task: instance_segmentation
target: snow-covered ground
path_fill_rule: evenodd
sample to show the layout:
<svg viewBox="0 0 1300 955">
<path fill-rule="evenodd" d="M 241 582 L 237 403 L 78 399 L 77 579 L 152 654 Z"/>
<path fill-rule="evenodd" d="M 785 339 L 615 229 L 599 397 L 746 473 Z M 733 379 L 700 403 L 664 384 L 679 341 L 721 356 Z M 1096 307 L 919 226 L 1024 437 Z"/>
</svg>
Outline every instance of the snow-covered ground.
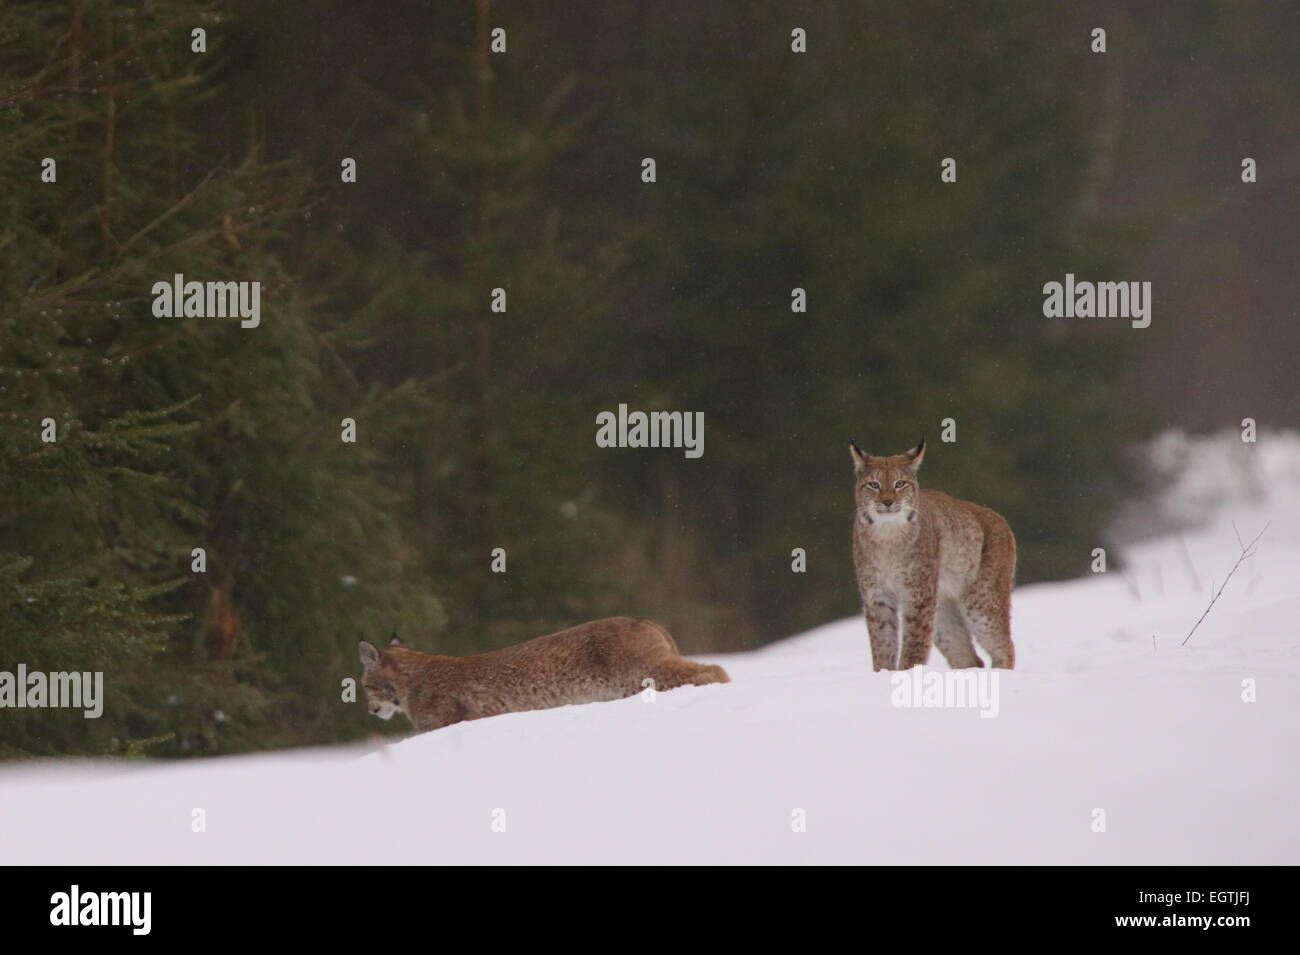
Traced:
<svg viewBox="0 0 1300 955">
<path fill-rule="evenodd" d="M 0 859 L 5 863 L 957 863 L 1296 864 L 1300 852 L 1300 435 L 1271 433 L 1247 447 L 1233 434 L 1195 441 L 1167 435 L 1153 454 L 1171 472 L 1169 488 L 1151 507 L 1185 530 L 1137 543 L 1109 555 L 1110 572 L 1068 582 L 1018 588 L 1012 617 L 1018 669 L 998 674 L 997 716 L 985 719 L 976 708 L 895 707 L 889 673 L 872 674 L 862 620 L 838 621 L 753 653 L 713 658 L 731 671 L 731 684 L 464 723 L 397 743 L 171 764 L 16 766 L 0 771 Z M 1241 553 L 1232 522 L 1246 541 L 1272 523 L 1187 645 L 1180 645 Z M 206 832 L 191 831 L 196 808 L 204 811 Z"/>
</svg>

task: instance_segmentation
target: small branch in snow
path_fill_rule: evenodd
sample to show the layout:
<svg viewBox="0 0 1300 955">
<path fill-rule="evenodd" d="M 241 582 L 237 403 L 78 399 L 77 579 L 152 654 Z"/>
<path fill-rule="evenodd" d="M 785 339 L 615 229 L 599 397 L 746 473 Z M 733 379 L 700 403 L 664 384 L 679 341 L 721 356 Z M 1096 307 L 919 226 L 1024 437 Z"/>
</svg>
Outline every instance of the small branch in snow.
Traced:
<svg viewBox="0 0 1300 955">
<path fill-rule="evenodd" d="M 1206 609 L 1187 636 L 1180 645 L 1184 647 L 1200 624 L 1204 620 L 1227 585 L 1232 576 L 1243 561 L 1255 554 L 1254 547 L 1267 530 L 1271 523 L 1271 520 L 1249 544 L 1243 544 L 1240 535 L 1237 531 L 1234 522 L 1233 527 L 1241 550 L 1241 554 L 1230 570 L 1222 585 L 1214 595 Z"/>
</svg>

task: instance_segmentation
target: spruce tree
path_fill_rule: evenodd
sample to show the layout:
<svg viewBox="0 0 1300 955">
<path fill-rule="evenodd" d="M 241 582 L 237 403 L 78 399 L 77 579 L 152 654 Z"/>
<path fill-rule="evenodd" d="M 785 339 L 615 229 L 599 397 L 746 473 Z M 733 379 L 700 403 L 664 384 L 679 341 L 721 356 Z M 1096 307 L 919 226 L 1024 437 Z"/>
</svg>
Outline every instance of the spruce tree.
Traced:
<svg viewBox="0 0 1300 955">
<path fill-rule="evenodd" d="M 310 298 L 283 264 L 295 254 L 288 234 L 309 222 L 319 194 L 306 170 L 263 160 L 260 133 L 241 104 L 224 101 L 220 73 L 234 19 L 226 6 L 176 1 L 139 7 L 113 3 L 6 7 L 3 28 L 11 54 L 5 58 L 5 243 L 0 406 L 0 564 L 4 589 L 0 657 L 40 669 L 104 670 L 108 710 L 99 722 L 38 710 L 4 723 L 8 747 L 37 752 L 123 751 L 131 740 L 158 739 L 150 752 L 211 752 L 330 738 L 364 724 L 358 707 L 341 702 L 340 680 L 352 675 L 359 632 L 438 618 L 440 609 L 392 519 L 389 492 L 373 475 L 393 394 L 357 388 L 311 321 Z M 159 318 L 154 312 L 153 285 L 179 274 L 198 281 L 260 282 L 262 322 L 255 328 L 215 318 Z M 339 440 L 342 418 L 356 419 L 361 436 L 354 445 Z M 57 163 L 54 182 L 39 179 L 46 156 Z M 206 568 L 196 572 L 195 548 L 203 548 Z M 374 621 L 374 607 L 396 608 Z"/>
</svg>

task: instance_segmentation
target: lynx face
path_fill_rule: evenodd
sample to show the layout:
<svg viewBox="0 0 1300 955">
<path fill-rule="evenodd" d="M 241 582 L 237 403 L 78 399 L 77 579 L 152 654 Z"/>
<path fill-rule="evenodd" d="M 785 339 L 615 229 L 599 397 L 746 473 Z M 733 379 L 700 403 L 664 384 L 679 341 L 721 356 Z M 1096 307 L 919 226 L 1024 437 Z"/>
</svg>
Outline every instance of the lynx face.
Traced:
<svg viewBox="0 0 1300 955">
<path fill-rule="evenodd" d="M 373 715 L 385 720 L 402 711 L 399 693 L 394 683 L 384 675 L 381 664 L 382 656 L 379 650 L 363 640 L 360 645 L 360 655 L 364 668 L 362 684 L 366 697 L 368 711 Z"/>
<path fill-rule="evenodd" d="M 369 712 L 383 720 L 388 720 L 395 714 L 401 711 L 400 702 L 396 688 L 391 682 L 380 677 L 376 674 L 368 674 L 363 677 L 362 683 L 365 693 Z"/>
<path fill-rule="evenodd" d="M 879 457 L 866 454 L 851 442 L 851 449 L 855 470 L 855 496 L 858 516 L 870 525 L 916 523 L 920 494 L 917 473 L 924 455 L 925 446 L 924 438 L 918 446 L 900 455 Z"/>
</svg>

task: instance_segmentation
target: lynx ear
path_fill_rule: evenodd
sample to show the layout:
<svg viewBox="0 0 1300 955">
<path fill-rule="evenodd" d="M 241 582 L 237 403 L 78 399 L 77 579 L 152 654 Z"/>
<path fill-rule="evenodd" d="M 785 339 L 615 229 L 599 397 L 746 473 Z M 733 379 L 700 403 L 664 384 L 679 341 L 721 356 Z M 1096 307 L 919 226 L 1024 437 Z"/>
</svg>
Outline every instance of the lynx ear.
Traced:
<svg viewBox="0 0 1300 955">
<path fill-rule="evenodd" d="M 910 460 L 909 468 L 915 472 L 920 466 L 924 456 L 926 445 L 924 435 L 919 444 L 905 453 Z"/>
<path fill-rule="evenodd" d="M 855 442 L 850 441 L 850 445 L 851 455 L 854 465 L 855 472 L 861 472 L 870 464 L 871 456 L 860 449 Z"/>
<path fill-rule="evenodd" d="M 380 658 L 381 653 L 375 646 L 362 639 L 359 644 L 359 652 L 361 661 L 367 670 L 377 665 Z"/>
<path fill-rule="evenodd" d="M 403 646 L 403 645 L 394 629 L 389 643 L 389 647 L 399 647 Z"/>
</svg>

